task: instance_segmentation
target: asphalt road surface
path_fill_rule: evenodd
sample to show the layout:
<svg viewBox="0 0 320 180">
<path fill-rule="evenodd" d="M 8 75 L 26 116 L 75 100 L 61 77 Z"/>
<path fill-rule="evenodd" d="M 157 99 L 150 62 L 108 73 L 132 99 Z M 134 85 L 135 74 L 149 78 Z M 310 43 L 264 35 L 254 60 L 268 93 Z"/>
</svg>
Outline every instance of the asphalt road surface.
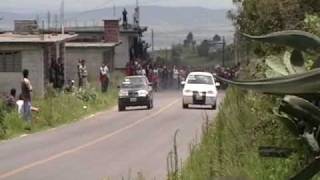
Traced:
<svg viewBox="0 0 320 180">
<path fill-rule="evenodd" d="M 139 171 L 148 179 L 165 179 L 167 166 L 166 159 L 173 146 L 173 137 L 176 130 L 179 129 L 178 139 L 178 149 L 180 158 L 184 161 L 188 157 L 189 151 L 189 144 L 200 137 L 202 126 L 205 121 L 204 117 L 206 113 L 211 120 L 217 112 L 212 110 L 194 109 L 182 110 L 181 95 L 179 92 L 169 91 L 159 93 L 155 95 L 155 106 L 153 110 L 134 109 L 124 112 L 118 112 L 116 108 L 105 112 L 102 112 L 73 124 L 68 125 L 47 131 L 6 141 L 0 143 L 0 179 L 25 180 L 102 180 L 112 179 L 117 180 L 124 178 L 135 177 Z M 220 99 L 222 99 L 224 93 L 220 93 Z"/>
</svg>

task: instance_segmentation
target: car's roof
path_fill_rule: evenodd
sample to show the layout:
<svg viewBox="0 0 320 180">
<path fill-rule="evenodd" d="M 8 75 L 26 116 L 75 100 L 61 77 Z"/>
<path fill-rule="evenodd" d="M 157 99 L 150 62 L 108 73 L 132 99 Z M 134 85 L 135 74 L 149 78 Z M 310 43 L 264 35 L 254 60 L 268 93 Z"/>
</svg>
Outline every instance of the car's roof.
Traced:
<svg viewBox="0 0 320 180">
<path fill-rule="evenodd" d="M 192 72 L 188 74 L 191 75 L 199 75 L 212 76 L 212 74 L 208 72 Z"/>
</svg>

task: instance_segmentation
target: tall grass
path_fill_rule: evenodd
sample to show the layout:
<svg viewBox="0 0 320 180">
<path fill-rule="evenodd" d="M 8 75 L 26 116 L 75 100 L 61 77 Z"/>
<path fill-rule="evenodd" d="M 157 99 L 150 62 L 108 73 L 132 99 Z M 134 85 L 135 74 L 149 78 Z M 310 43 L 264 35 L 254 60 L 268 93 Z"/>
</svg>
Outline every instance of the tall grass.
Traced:
<svg viewBox="0 0 320 180">
<path fill-rule="evenodd" d="M 78 91 L 72 93 L 68 93 L 52 91 L 44 98 L 37 98 L 33 100 L 33 106 L 41 108 L 39 113 L 33 113 L 33 119 L 32 124 L 25 123 L 19 116 L 16 111 L 5 111 L 1 113 L 4 108 L 0 108 L 0 130 L 2 129 L 6 130 L 2 133 L 0 133 L 0 139 L 5 139 L 16 136 L 26 133 L 31 133 L 69 123 L 76 121 L 87 115 L 95 113 L 99 111 L 105 110 L 115 105 L 117 101 L 117 93 L 118 91 L 116 87 L 118 83 L 122 78 L 122 73 L 114 73 L 113 78 L 111 83 L 111 87 L 107 93 L 102 93 L 98 85 L 90 88 L 86 90 Z"/>
<path fill-rule="evenodd" d="M 205 134 L 201 144 L 193 148 L 191 155 L 180 175 L 180 179 L 189 180 L 205 180 L 214 179 L 220 177 L 235 177 L 252 180 L 278 180 L 287 179 L 293 175 L 302 168 L 308 152 L 302 142 L 301 142 L 291 135 L 272 112 L 275 103 L 277 105 L 277 100 L 269 96 L 265 96 L 230 88 L 217 116 L 214 123 L 210 127 L 209 132 Z M 265 158 L 259 157 L 258 150 L 258 146 L 271 146 L 292 148 L 299 151 L 287 159 Z"/>
</svg>

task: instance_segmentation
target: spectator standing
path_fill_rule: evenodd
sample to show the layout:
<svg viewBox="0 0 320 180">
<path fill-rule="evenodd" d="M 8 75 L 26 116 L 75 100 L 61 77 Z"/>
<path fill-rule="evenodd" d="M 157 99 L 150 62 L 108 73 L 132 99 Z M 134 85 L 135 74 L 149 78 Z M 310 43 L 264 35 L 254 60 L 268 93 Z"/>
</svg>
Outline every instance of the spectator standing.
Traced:
<svg viewBox="0 0 320 180">
<path fill-rule="evenodd" d="M 78 87 L 82 87 L 81 86 L 80 82 L 81 84 L 80 80 L 81 76 L 80 75 L 80 71 L 81 61 L 79 58 L 77 66 L 77 70 L 78 80 L 79 80 L 78 83 Z"/>
<path fill-rule="evenodd" d="M 32 87 L 31 83 L 29 79 L 29 71 L 25 69 L 24 71 L 23 69 L 23 78 L 21 84 L 21 90 L 23 102 L 23 119 L 26 121 L 31 122 L 32 120 L 32 110 L 31 99 Z"/>
<path fill-rule="evenodd" d="M 109 82 L 110 78 L 110 74 L 108 66 L 105 64 L 103 64 L 100 68 L 100 76 L 101 88 L 102 92 L 107 92 L 108 90 Z"/>
<path fill-rule="evenodd" d="M 58 58 L 57 67 L 57 88 L 62 89 L 64 85 L 65 82 L 64 77 L 64 66 L 63 61 L 61 57 Z"/>
<path fill-rule="evenodd" d="M 179 70 L 175 67 L 177 66 L 174 66 L 173 71 L 173 79 L 174 83 L 173 84 L 178 86 L 176 86 L 179 90 L 180 85 L 179 78 Z"/>
<path fill-rule="evenodd" d="M 81 60 L 81 63 L 79 67 L 79 88 L 87 88 L 88 82 L 88 73 L 87 68 L 85 64 L 85 60 Z"/>
<path fill-rule="evenodd" d="M 126 9 L 124 9 L 122 13 L 123 17 L 123 25 L 126 30 L 128 27 L 128 22 L 127 15 L 128 13 Z"/>
</svg>

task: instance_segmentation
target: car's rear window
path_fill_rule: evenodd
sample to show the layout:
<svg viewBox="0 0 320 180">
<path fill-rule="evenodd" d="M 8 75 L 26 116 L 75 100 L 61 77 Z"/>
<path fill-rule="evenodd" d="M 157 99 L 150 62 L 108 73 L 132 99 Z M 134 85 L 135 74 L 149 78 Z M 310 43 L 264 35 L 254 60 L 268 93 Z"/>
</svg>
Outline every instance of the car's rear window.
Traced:
<svg viewBox="0 0 320 180">
<path fill-rule="evenodd" d="M 213 80 L 211 76 L 199 75 L 190 75 L 188 78 L 188 79 L 187 83 L 190 84 L 205 84 L 212 85 L 214 84 Z"/>
<path fill-rule="evenodd" d="M 125 78 L 121 86 L 121 88 L 143 88 L 143 87 L 147 86 L 147 83 L 145 79 L 143 78 L 135 77 L 137 78 Z"/>
</svg>

